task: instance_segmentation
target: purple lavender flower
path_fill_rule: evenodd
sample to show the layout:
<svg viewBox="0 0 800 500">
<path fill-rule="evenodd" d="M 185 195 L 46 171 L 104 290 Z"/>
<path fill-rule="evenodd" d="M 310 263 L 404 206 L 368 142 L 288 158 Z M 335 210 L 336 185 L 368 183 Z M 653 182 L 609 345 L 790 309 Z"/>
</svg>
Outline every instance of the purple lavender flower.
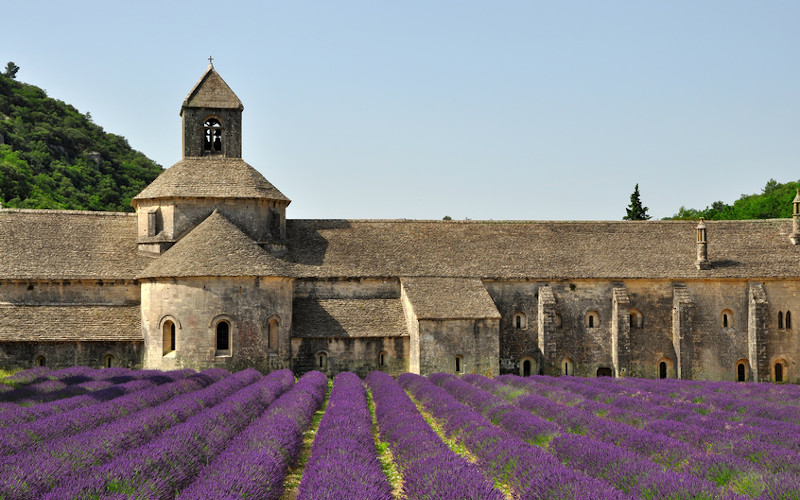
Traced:
<svg viewBox="0 0 800 500">
<path fill-rule="evenodd" d="M 326 411 L 320 423 L 299 489 L 298 500 L 337 499 L 343 498 L 371 500 L 392 499 L 392 488 L 379 462 L 372 432 L 372 421 L 367 402 L 364 384 L 358 376 L 350 371 L 336 376 Z"/>
</svg>

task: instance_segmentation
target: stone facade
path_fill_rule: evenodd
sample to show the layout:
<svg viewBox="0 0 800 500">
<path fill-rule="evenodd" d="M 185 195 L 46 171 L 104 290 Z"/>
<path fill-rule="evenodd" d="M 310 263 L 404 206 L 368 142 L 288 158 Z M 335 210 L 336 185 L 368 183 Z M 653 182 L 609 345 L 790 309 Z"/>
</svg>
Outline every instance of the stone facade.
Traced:
<svg viewBox="0 0 800 500">
<path fill-rule="evenodd" d="M 800 382 L 800 343 L 792 315 L 800 314 L 800 192 L 793 202 L 793 220 L 743 221 L 544 222 L 522 221 L 295 220 L 285 217 L 290 200 L 241 158 L 241 103 L 211 65 L 184 101 L 182 109 L 183 157 L 132 200 L 137 214 L 0 209 L 0 363 L 1 367 L 112 365 L 163 369 L 220 367 L 235 370 L 250 366 L 265 371 L 288 367 L 299 374 L 316 368 L 331 375 L 346 370 L 364 375 L 370 371 L 431 373 L 532 374 Z"/>
</svg>

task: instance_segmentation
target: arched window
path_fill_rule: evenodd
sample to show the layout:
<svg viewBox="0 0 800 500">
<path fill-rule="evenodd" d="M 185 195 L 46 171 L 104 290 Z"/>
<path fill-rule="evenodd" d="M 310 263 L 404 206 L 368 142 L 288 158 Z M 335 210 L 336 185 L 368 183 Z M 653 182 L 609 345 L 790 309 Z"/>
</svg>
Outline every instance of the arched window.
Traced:
<svg viewBox="0 0 800 500">
<path fill-rule="evenodd" d="M 215 118 L 208 118 L 204 124 L 204 135 L 203 150 L 207 153 L 222 153 L 222 127 L 220 122 Z"/>
<path fill-rule="evenodd" d="M 316 368 L 321 371 L 323 371 L 327 369 L 327 354 L 324 352 L 318 352 L 317 357 Z"/>
<path fill-rule="evenodd" d="M 736 380 L 742 382 L 747 381 L 748 377 L 748 363 L 746 359 L 741 360 L 737 361 L 736 368 L 737 377 Z"/>
<path fill-rule="evenodd" d="M 515 329 L 527 329 L 527 320 L 526 315 L 522 312 L 516 312 L 514 316 L 514 321 L 513 319 Z"/>
<path fill-rule="evenodd" d="M 104 361 L 103 365 L 105 368 L 109 368 L 113 366 L 114 358 L 114 356 L 110 354 L 107 354 L 104 359 Z"/>
<path fill-rule="evenodd" d="M 457 355 L 455 359 L 455 373 L 463 373 L 464 371 L 464 367 L 463 358 L 461 355 Z"/>
<path fill-rule="evenodd" d="M 223 320 L 218 322 L 216 326 L 216 355 L 226 355 L 230 354 L 230 324 L 226 321 Z"/>
<path fill-rule="evenodd" d="M 599 367 L 596 373 L 596 377 L 612 377 L 613 375 L 612 369 L 609 367 Z"/>
<path fill-rule="evenodd" d="M 589 311 L 586 315 L 586 324 L 588 328 L 595 328 L 599 327 L 600 323 L 599 319 L 599 315 L 597 311 Z"/>
<path fill-rule="evenodd" d="M 786 311 L 785 316 L 785 329 L 790 330 L 791 328 L 791 315 L 790 311 Z"/>
<path fill-rule="evenodd" d="M 34 359 L 34 366 L 39 366 L 43 367 L 46 366 L 46 359 L 44 356 L 40 355 Z"/>
<path fill-rule="evenodd" d="M 561 363 L 562 370 L 562 374 L 572 376 L 574 373 L 574 365 L 573 361 L 569 358 L 565 358 Z"/>
<path fill-rule="evenodd" d="M 784 327 L 783 312 L 779 311 L 778 316 L 778 329 L 783 329 Z"/>
<path fill-rule="evenodd" d="M 721 314 L 721 324 L 723 328 L 734 328 L 733 316 L 733 312 L 729 309 L 724 309 Z"/>
<path fill-rule="evenodd" d="M 272 351 L 278 351 L 278 343 L 279 321 L 277 317 L 274 317 L 269 320 L 268 327 L 268 349 Z"/>
<path fill-rule="evenodd" d="M 176 349 L 176 326 L 174 322 L 170 320 L 164 322 L 162 329 L 162 342 L 163 354 L 166 355 L 175 351 Z"/>
<path fill-rule="evenodd" d="M 520 369 L 520 376 L 527 377 L 538 374 L 538 367 L 535 359 L 529 356 L 521 358 Z"/>
<path fill-rule="evenodd" d="M 782 362 L 779 361 L 775 363 L 774 368 L 774 381 L 777 382 L 783 382 L 784 380 L 784 366 Z"/>
<path fill-rule="evenodd" d="M 659 363 L 659 378 L 662 379 L 666 379 L 667 377 L 667 364 L 664 360 Z"/>
<path fill-rule="evenodd" d="M 629 316 L 630 328 L 642 328 L 643 324 L 643 318 L 642 314 L 639 310 L 635 309 L 630 309 Z"/>
<path fill-rule="evenodd" d="M 380 367 L 384 367 L 386 366 L 387 358 L 387 354 L 384 350 L 379 353 L 378 359 L 378 363 Z"/>
</svg>

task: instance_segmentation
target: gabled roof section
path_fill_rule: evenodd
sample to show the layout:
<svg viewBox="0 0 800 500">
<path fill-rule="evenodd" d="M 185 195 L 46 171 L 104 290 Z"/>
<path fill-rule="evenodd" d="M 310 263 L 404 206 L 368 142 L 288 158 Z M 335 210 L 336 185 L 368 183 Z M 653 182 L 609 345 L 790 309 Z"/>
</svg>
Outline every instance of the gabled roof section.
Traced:
<svg viewBox="0 0 800 500">
<path fill-rule="evenodd" d="M 139 255 L 136 242 L 137 228 L 136 214 L 101 212 L 46 210 L 0 209 L 0 279 L 45 279 L 68 280 L 92 279 L 113 280 L 132 280 L 148 263 L 149 259 Z"/>
<path fill-rule="evenodd" d="M 287 276 L 287 265 L 264 250 L 216 209 L 208 218 L 185 236 L 141 273 L 138 278 L 199 277 L 282 276 Z"/>
<path fill-rule="evenodd" d="M 375 337 L 395 337 L 408 336 L 402 305 L 400 299 L 334 299 L 300 298 L 293 301 L 292 336 L 300 338 L 352 338 Z"/>
<path fill-rule="evenodd" d="M 507 280 L 630 279 L 665 279 L 670 280 L 800 278 L 800 245 L 793 245 L 788 238 L 792 228 L 792 219 L 735 221 L 707 221 L 709 270 L 696 269 L 696 221 L 424 221 L 402 220 L 287 220 L 288 260 L 296 262 L 297 278 L 334 277 L 422 277 L 429 276 Z"/>
<path fill-rule="evenodd" d="M 133 198 L 134 201 L 146 199 L 163 198 L 261 198 L 289 202 L 290 200 L 268 181 L 254 168 L 239 158 L 228 158 L 216 156 L 188 157 L 181 160 L 162 173 L 140 193 Z"/>
<path fill-rule="evenodd" d="M 182 107 L 205 108 L 230 109 L 236 109 L 243 110 L 243 104 L 235 94 L 216 71 L 210 63 L 206 71 L 187 96 L 184 101 Z"/>
<path fill-rule="evenodd" d="M 401 285 L 418 319 L 499 319 L 501 316 L 482 282 L 477 279 L 439 278 L 401 278 Z"/>
<path fill-rule="evenodd" d="M 57 342 L 80 341 L 143 341 L 141 326 L 141 315 L 139 305 L 129 306 L 57 305 L 36 305 L 0 305 L 0 341 L 6 342 L 27 341 L 50 341 Z"/>
</svg>

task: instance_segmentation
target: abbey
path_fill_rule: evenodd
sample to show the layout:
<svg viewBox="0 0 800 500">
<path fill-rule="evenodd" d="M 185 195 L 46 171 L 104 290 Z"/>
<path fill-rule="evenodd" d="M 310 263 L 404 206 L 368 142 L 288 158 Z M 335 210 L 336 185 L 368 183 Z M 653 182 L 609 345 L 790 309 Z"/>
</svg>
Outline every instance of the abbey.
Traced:
<svg viewBox="0 0 800 500">
<path fill-rule="evenodd" d="M 800 194 L 794 200 L 793 220 L 592 222 L 355 220 L 287 220 L 288 198 L 241 158 L 242 104 L 211 64 L 182 104 L 183 157 L 133 199 L 136 214 L 0 209 L 0 367 L 91 365 L 168 369 L 220 367 L 232 370 L 250 367 L 265 371 L 288 367 L 299 373 L 316 369 L 332 374 L 342 371 L 437 372 L 495 374 L 501 373 L 800 382 Z"/>
</svg>

